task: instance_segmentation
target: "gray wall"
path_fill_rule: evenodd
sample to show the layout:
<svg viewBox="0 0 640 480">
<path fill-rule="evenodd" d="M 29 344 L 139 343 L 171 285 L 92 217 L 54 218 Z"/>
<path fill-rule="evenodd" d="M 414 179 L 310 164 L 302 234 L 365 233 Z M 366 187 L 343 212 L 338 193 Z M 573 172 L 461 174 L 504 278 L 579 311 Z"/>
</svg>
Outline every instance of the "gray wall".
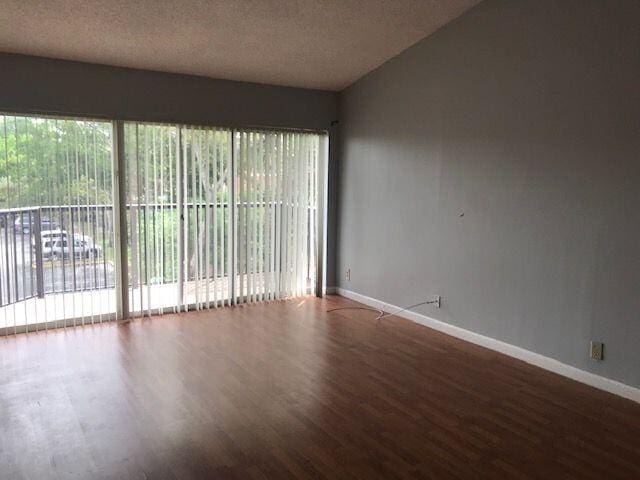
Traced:
<svg viewBox="0 0 640 480">
<path fill-rule="evenodd" d="M 232 127 L 256 126 L 322 130 L 330 131 L 330 142 L 334 143 L 335 128 L 330 125 L 337 117 L 338 93 L 219 80 L 193 76 L 180 75 L 0 53 L 0 112 L 41 113 L 90 116 L 102 118 L 193 123 Z M 327 283 L 333 286 L 335 261 L 334 249 L 336 208 L 333 184 L 328 201 L 328 231 L 331 236 L 327 272 Z M 335 159 L 333 146 L 330 151 L 330 177 L 335 178 Z"/>
<path fill-rule="evenodd" d="M 337 94 L 332 92 L 219 80 L 202 77 L 173 74 L 0 53 L 0 109 L 22 112 L 41 112 L 72 114 L 124 119 L 212 124 L 222 126 L 265 126 L 329 130 L 331 120 L 337 119 Z"/>
<path fill-rule="evenodd" d="M 438 294 L 443 296 L 443 309 L 424 307 L 417 311 L 441 320 L 536 352 L 584 369 L 640 388 L 640 27 L 640 2 L 601 0 L 501 1 L 487 0 L 452 23 L 390 61 L 342 93 L 341 110 L 337 276 L 338 286 L 397 305 L 409 305 Z M 605 341 L 606 361 L 594 364 L 587 356 L 589 339 Z M 352 281 L 345 280 L 346 268 L 352 268 Z"/>
</svg>

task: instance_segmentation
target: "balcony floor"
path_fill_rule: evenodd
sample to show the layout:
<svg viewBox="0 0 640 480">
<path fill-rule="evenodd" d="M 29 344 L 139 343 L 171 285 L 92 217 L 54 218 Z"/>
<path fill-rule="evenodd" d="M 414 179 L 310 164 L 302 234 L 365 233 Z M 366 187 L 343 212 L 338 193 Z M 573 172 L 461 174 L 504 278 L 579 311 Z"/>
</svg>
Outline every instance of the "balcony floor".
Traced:
<svg viewBox="0 0 640 480">
<path fill-rule="evenodd" d="M 43 298 L 32 298 L 0 308 L 0 332 L 7 328 L 7 333 L 11 333 L 15 327 L 17 332 L 25 331 L 25 326 L 29 326 L 28 331 L 51 328 L 98 323 L 115 318 L 116 294 L 114 288 L 81 292 L 75 292 L 48 294 Z M 177 284 L 164 284 L 130 290 L 130 308 L 133 313 L 140 312 L 142 304 L 146 312 L 148 304 L 154 309 L 170 309 L 178 303 L 178 291 Z M 206 285 L 201 283 L 196 294 L 196 286 L 191 282 L 185 286 L 185 303 L 193 304 L 206 301 Z M 209 299 L 214 302 L 213 291 L 217 286 L 216 300 L 221 295 L 227 295 L 228 290 L 225 279 L 224 284 L 211 282 L 209 288 Z"/>
<path fill-rule="evenodd" d="M 103 289 L 62 293 L 46 294 L 44 298 L 32 298 L 8 305 L 0 308 L 0 335 L 5 334 L 38 331 L 44 329 L 99 323 L 114 319 L 116 308 L 116 297 L 115 288 L 105 288 Z M 169 313 L 177 313 L 179 301 L 178 283 L 169 283 L 129 289 L 129 305 L 133 316 L 147 313 L 149 304 L 152 312 L 162 309 Z M 214 302 L 221 306 L 229 304 L 229 283 L 227 277 L 209 282 L 208 287 L 206 282 L 187 282 L 185 285 L 183 305 L 195 305 Z M 262 291 L 264 283 L 262 276 L 256 276 L 251 288 L 256 291 Z M 250 280 L 245 277 L 244 293 L 249 292 Z"/>
</svg>

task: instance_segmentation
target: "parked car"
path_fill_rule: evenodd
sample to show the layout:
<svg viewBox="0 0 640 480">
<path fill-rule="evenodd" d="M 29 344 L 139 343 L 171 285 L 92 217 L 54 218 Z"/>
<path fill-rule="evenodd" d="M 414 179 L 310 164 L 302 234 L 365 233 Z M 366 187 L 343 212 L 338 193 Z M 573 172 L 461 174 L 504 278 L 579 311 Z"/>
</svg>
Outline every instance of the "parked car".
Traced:
<svg viewBox="0 0 640 480">
<path fill-rule="evenodd" d="M 14 228 L 16 231 L 20 231 L 24 234 L 30 234 L 34 228 L 35 224 L 35 214 L 23 213 L 17 216 L 14 223 Z M 47 217 L 41 217 L 40 227 L 41 231 L 44 230 L 56 230 L 60 228 L 58 223 L 52 220 Z"/>
<path fill-rule="evenodd" d="M 89 237 L 84 237 L 87 239 L 74 238 L 72 246 L 69 238 L 59 238 L 51 237 L 50 239 L 43 241 L 43 258 L 55 260 L 71 258 L 72 254 L 76 258 L 97 258 L 102 255 L 102 251 L 101 247 L 95 244 Z"/>
<path fill-rule="evenodd" d="M 49 240 L 54 239 L 66 239 L 68 235 L 65 230 L 56 229 L 54 230 L 41 230 L 41 240 L 43 244 Z M 36 238 L 34 234 L 31 240 L 32 247 L 36 247 Z"/>
</svg>

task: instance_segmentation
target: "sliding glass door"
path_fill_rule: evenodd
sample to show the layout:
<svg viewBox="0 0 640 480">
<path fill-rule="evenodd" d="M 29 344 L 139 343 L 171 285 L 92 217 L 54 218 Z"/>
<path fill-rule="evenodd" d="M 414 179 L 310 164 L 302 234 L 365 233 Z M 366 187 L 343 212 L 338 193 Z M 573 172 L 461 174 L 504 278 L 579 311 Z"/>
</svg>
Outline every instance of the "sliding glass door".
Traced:
<svg viewBox="0 0 640 480">
<path fill-rule="evenodd" d="M 129 305 L 131 313 L 149 315 L 155 312 L 186 310 L 190 307 L 198 309 L 231 304 L 230 283 L 232 235 L 230 217 L 229 200 L 231 177 L 231 131 L 222 129 L 150 124 L 125 124 L 126 197 L 128 241 Z"/>
<path fill-rule="evenodd" d="M 313 292 L 316 280 L 317 199 L 317 179 L 320 136 L 316 134 L 254 130 L 241 130 L 234 133 L 234 141 L 236 180 L 237 258 L 236 295 L 240 303 L 284 298 Z"/>
<path fill-rule="evenodd" d="M 127 299 L 124 315 L 137 316 L 215 307 L 300 296 L 314 291 L 317 270 L 319 181 L 322 135 L 309 133 L 252 129 L 233 129 L 160 124 L 0 115 L 0 333 L 10 333 L 112 320 L 121 309 L 119 298 Z M 121 192 L 114 204 L 114 191 Z"/>
<path fill-rule="evenodd" d="M 129 310 L 136 315 L 168 311 L 172 312 L 283 298 L 311 293 L 315 287 L 316 271 L 319 135 L 306 133 L 205 128 L 186 126 L 131 123 L 125 125 L 126 205 L 128 214 Z"/>
<path fill-rule="evenodd" d="M 113 317 L 115 310 L 115 288 L 112 183 L 112 130 L 109 122 L 45 118 L 0 114 L 0 332 L 9 333 L 99 322 Z"/>
</svg>

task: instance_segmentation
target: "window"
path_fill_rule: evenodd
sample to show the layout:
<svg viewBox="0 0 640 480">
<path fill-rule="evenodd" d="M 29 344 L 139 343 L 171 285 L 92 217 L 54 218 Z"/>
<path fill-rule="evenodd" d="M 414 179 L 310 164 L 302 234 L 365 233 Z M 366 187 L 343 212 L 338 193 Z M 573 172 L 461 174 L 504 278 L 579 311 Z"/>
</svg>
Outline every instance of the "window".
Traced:
<svg viewBox="0 0 640 480">
<path fill-rule="evenodd" d="M 112 126 L 109 122 L 0 115 L 0 328 L 4 333 L 22 331 L 31 323 L 34 329 L 99 322 L 113 317 L 115 310 L 115 292 L 112 184 Z M 66 245 L 51 238 L 89 236 L 106 254 L 100 262 L 80 256 L 69 258 Z"/>
<path fill-rule="evenodd" d="M 135 123 L 120 124 L 124 133 L 120 151 L 113 151 L 113 122 L 0 115 L 0 330 L 5 333 L 98 322 L 115 318 L 119 292 L 126 290 L 127 315 L 148 315 L 291 297 L 312 292 L 316 283 L 316 251 L 318 247 L 318 182 L 323 136 L 312 133 Z M 126 219 L 124 242 L 116 241 L 114 233 L 120 217 Z M 114 179 L 114 160 L 124 165 L 120 179 Z M 114 204 L 114 180 L 125 194 Z"/>
</svg>

